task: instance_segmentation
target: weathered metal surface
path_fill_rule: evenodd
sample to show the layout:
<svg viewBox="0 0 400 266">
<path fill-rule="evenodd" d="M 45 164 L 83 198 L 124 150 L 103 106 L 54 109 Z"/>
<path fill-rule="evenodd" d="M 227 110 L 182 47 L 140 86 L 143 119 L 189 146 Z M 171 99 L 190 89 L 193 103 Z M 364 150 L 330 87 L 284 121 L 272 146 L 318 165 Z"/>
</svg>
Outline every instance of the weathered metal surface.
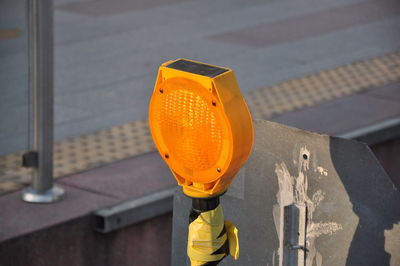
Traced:
<svg viewBox="0 0 400 266">
<path fill-rule="evenodd" d="M 228 192 L 221 199 L 225 217 L 235 223 L 239 230 L 240 248 L 240 257 L 237 262 L 228 257 L 220 265 L 282 265 L 283 227 L 284 207 L 292 204 L 305 205 L 307 209 L 306 242 L 306 265 L 400 265 L 400 244 L 398 240 L 400 236 L 400 195 L 368 147 L 361 143 L 312 133 L 266 121 L 258 120 L 255 123 L 255 141 L 252 155 L 245 167 L 238 174 Z M 178 191 L 174 196 L 172 265 L 185 265 L 186 260 L 187 218 L 190 208 L 190 201 Z"/>
<path fill-rule="evenodd" d="M 284 213 L 283 236 L 283 257 L 282 264 L 285 266 L 305 266 L 306 238 L 306 205 L 301 205 L 291 204 L 284 207 Z"/>
<path fill-rule="evenodd" d="M 135 224 L 142 222 L 163 214 L 170 212 L 172 207 L 173 195 L 177 188 L 173 187 L 168 189 L 157 192 L 132 200 L 123 202 L 116 205 L 98 210 L 94 214 L 96 218 L 96 231 L 103 233 L 109 233 L 116 230 Z"/>
</svg>

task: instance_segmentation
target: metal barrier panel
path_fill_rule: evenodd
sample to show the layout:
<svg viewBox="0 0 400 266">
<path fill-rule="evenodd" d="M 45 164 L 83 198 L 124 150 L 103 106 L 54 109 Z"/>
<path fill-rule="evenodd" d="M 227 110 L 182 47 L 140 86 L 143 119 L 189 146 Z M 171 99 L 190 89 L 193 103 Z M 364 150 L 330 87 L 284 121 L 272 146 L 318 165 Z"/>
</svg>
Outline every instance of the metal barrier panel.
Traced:
<svg viewBox="0 0 400 266">
<path fill-rule="evenodd" d="M 363 143 L 313 133 L 262 120 L 256 120 L 254 124 L 255 128 L 255 144 L 249 161 L 234 180 L 232 185 L 221 200 L 225 216 L 230 218 L 239 229 L 240 256 L 238 261 L 234 261 L 229 257 L 219 265 L 397 265 L 400 260 L 399 246 L 400 230 L 400 195 L 368 147 Z M 173 216 L 172 265 L 188 265 L 186 253 L 187 225 L 187 217 L 191 202 L 179 191 L 174 196 Z"/>
</svg>

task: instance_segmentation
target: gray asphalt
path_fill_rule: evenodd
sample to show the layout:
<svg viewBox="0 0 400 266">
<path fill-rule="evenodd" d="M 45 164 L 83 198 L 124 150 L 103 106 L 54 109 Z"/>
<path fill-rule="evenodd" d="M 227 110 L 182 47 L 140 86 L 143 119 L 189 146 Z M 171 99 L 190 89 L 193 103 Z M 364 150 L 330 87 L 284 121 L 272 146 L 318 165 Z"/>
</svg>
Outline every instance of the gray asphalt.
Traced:
<svg viewBox="0 0 400 266">
<path fill-rule="evenodd" d="M 82 1 L 60 0 L 55 3 L 55 135 L 58 140 L 147 117 L 147 107 L 159 64 L 167 60 L 182 57 L 233 68 L 241 88 L 245 92 L 326 69 L 388 53 L 400 49 L 400 5 L 394 0 L 287 0 L 260 1 L 218 0 L 193 1 L 175 0 L 137 1 L 119 0 Z M 23 34 L 19 40 L 0 41 L 0 81 L 2 87 L 0 127 L 0 154 L 26 148 L 27 117 L 26 64 L 25 39 Z M 23 26 L 23 19 L 10 16 L 6 19 L 0 19 L 1 28 Z"/>
</svg>

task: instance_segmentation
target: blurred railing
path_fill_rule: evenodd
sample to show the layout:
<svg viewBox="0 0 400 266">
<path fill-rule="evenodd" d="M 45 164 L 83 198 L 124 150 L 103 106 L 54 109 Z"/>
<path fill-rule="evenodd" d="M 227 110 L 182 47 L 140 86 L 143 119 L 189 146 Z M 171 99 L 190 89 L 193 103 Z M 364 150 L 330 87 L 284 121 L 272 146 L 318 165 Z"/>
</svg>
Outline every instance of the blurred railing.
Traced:
<svg viewBox="0 0 400 266">
<path fill-rule="evenodd" d="M 54 91 L 54 80 L 53 76 L 54 68 L 53 59 L 54 55 L 53 42 L 53 1 L 28 0 L 29 65 L 29 85 L 31 109 L 30 111 L 31 121 L 29 132 L 30 144 L 32 150 L 24 154 L 23 159 L 23 163 L 25 167 L 31 167 L 33 171 L 31 186 L 27 188 L 23 191 L 22 197 L 24 201 L 38 203 L 47 203 L 54 202 L 60 199 L 64 193 L 63 189 L 53 185 L 53 149 Z"/>
</svg>

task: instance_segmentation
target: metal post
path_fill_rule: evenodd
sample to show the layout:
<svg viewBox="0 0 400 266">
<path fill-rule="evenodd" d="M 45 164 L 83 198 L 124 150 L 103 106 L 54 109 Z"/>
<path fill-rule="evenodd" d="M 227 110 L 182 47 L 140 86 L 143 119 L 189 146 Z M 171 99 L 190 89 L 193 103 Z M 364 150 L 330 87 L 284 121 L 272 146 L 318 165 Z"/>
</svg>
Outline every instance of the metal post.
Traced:
<svg viewBox="0 0 400 266">
<path fill-rule="evenodd" d="M 53 0 L 28 0 L 28 5 L 29 51 L 29 66 L 30 90 L 32 111 L 32 115 L 30 135 L 32 148 L 37 154 L 37 166 L 33 168 L 32 185 L 23 191 L 22 197 L 24 201 L 38 203 L 50 203 L 58 200 L 64 195 L 64 191 L 61 187 L 53 186 L 53 102 L 53 89 L 54 85 L 53 76 Z"/>
<path fill-rule="evenodd" d="M 291 204 L 284 207 L 284 216 L 283 249 L 283 257 L 282 261 L 280 265 L 287 266 L 305 266 L 306 244 L 306 205 Z"/>
</svg>

